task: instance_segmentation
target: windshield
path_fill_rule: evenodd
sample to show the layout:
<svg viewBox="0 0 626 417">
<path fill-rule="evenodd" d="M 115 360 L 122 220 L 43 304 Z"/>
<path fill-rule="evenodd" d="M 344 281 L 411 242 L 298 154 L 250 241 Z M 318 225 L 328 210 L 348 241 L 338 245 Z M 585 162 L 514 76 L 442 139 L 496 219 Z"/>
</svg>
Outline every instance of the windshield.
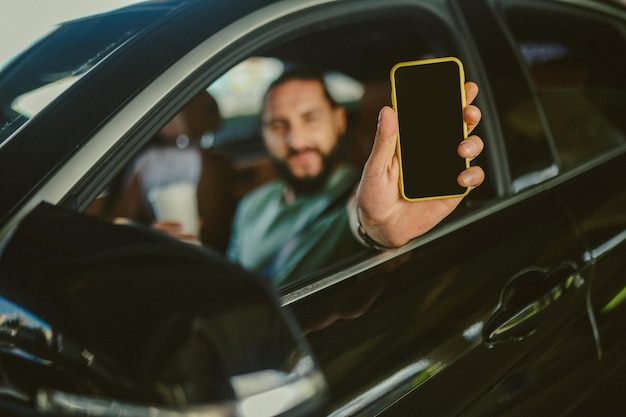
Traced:
<svg viewBox="0 0 626 417">
<path fill-rule="evenodd" d="M 2 38 L 8 40 L 0 53 L 0 147 L 19 128 L 38 113 L 109 54 L 171 8 L 157 3 L 150 5 L 148 1 L 143 6 L 129 7 L 94 16 L 93 11 L 100 12 L 105 9 L 111 9 L 111 3 L 107 1 L 108 7 L 100 5 L 97 11 L 93 5 L 89 11 L 83 6 L 76 9 L 72 0 L 54 3 L 55 10 L 49 14 L 48 19 L 31 19 L 19 13 L 19 6 L 8 6 L 8 10 L 3 10 L 3 20 L 14 18 L 13 26 L 8 25 L 1 31 L 12 30 L 12 35 Z M 119 0 L 113 3 L 119 6 L 139 2 L 136 0 Z M 41 15 L 46 15 L 47 0 L 41 0 Z M 74 20 L 64 21 L 66 17 Z M 18 31 L 16 25 L 23 27 Z"/>
</svg>

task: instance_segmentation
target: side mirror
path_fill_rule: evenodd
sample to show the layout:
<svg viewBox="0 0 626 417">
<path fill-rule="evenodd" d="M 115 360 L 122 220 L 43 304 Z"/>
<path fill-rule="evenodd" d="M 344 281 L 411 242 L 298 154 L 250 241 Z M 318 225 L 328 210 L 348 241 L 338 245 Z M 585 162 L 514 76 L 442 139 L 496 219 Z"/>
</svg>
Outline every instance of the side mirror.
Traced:
<svg viewBox="0 0 626 417">
<path fill-rule="evenodd" d="M 41 205 L 24 220 L 5 249 L 0 260 L 0 386 L 0 396 L 31 405 L 42 413 L 100 416 L 262 416 L 307 414 L 323 402 L 326 386 L 310 350 L 291 316 L 281 307 L 271 288 L 259 279 L 208 250 L 178 241 L 147 229 L 115 225 L 49 205 Z"/>
</svg>

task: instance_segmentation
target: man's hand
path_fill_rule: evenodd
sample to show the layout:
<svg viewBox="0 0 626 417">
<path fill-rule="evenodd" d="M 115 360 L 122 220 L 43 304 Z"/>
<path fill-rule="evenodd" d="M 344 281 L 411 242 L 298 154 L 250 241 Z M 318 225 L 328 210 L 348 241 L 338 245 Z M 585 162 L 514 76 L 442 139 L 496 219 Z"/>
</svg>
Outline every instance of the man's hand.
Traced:
<svg viewBox="0 0 626 417">
<path fill-rule="evenodd" d="M 362 227 L 369 236 L 383 246 L 396 247 L 404 245 L 410 240 L 426 232 L 435 226 L 453 211 L 461 201 L 462 197 L 414 202 L 409 202 L 403 199 L 399 190 L 399 162 L 396 155 L 396 144 L 398 129 L 397 115 L 390 107 L 384 107 L 380 112 L 374 144 L 369 158 L 365 165 L 356 195 L 356 207 L 352 206 L 352 210 L 357 210 Z M 463 111 L 469 134 L 479 122 L 481 117 L 481 111 L 471 104 L 479 92 L 476 83 L 468 82 L 465 86 L 467 105 Z M 458 157 L 473 159 L 481 153 L 484 145 L 478 136 L 472 135 L 458 145 Z M 474 188 L 480 185 L 484 179 L 484 171 L 478 166 L 472 166 L 459 174 L 457 181 L 460 186 Z M 429 181 L 429 177 L 422 180 Z"/>
</svg>

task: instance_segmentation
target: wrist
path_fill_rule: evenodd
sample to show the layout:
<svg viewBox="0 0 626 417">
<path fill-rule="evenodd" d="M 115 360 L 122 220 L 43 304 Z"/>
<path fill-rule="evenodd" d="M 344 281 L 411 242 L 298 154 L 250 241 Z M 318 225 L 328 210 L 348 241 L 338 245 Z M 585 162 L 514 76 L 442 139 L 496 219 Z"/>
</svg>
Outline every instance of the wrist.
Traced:
<svg viewBox="0 0 626 417">
<path fill-rule="evenodd" d="M 354 220 L 356 228 L 356 235 L 359 241 L 365 246 L 378 251 L 393 249 L 395 247 L 381 243 L 380 241 L 372 237 L 361 220 L 360 209 L 359 205 L 355 203 L 354 208 L 354 214 L 355 212 Z"/>
</svg>

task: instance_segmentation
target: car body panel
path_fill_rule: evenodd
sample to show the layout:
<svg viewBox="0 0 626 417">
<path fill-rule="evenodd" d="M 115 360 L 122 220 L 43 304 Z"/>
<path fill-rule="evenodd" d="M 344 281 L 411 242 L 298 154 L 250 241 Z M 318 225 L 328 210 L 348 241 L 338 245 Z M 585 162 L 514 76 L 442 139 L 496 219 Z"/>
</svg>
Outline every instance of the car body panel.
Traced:
<svg viewBox="0 0 626 417">
<path fill-rule="evenodd" d="M 230 416 L 251 414 L 248 408 L 265 404 L 267 415 L 288 411 L 295 414 L 311 409 L 324 398 L 325 384 L 306 345 L 301 343 L 298 328 L 279 306 L 271 288 L 263 281 L 215 253 L 132 225 L 117 225 L 45 203 L 36 208 L 24 221 L 6 249 L 0 267 L 3 294 L 0 298 L 0 347 L 6 396 L 33 403 L 46 413 L 99 415 L 108 408 L 127 415 L 182 415 L 189 413 Z M 277 390 L 290 395 L 283 401 L 274 402 Z M 85 236 L 98 236 L 85 242 Z"/>
<path fill-rule="evenodd" d="M 412 409 L 419 409 L 431 415 L 454 415 L 463 412 L 480 415 L 506 415 L 506 409 L 515 412 L 550 408 L 551 401 L 542 400 L 539 404 L 524 405 L 524 399 L 550 385 L 550 373 L 561 368 L 581 373 L 572 377 L 570 391 L 582 396 L 590 387 L 599 366 L 592 325 L 586 313 L 587 283 L 578 288 L 567 291 L 533 319 L 534 328 L 510 335 L 514 340 L 491 344 L 485 341 L 484 331 L 490 318 L 496 314 L 505 287 L 514 277 L 518 286 L 529 285 L 535 270 L 544 278 L 546 269 L 568 264 L 568 270 L 588 280 L 591 274 L 589 263 L 582 260 L 586 248 L 580 243 L 570 246 L 577 232 L 571 219 L 563 215 L 565 209 L 549 197 L 540 195 L 514 207 L 450 233 L 438 241 L 427 243 L 328 290 L 323 290 L 304 302 L 289 304 L 304 329 L 319 327 L 320 317 L 328 315 L 331 325 L 307 334 L 327 377 L 335 403 L 330 415 L 349 415 L 357 409 L 361 386 L 378 388 L 379 392 L 367 394 L 367 412 L 381 411 L 406 395 L 404 399 L 389 410 L 390 415 L 404 415 Z M 571 344 L 571 340 L 583 341 L 563 359 L 546 367 L 556 353 L 543 350 L 547 340 L 554 344 L 555 328 L 565 344 Z M 539 302 L 544 293 L 524 294 L 524 306 Z M 500 364 L 497 369 L 489 370 L 473 368 L 487 362 Z M 537 229 L 542 230 L 545 238 L 540 243 L 532 238 Z M 455 402 L 446 402 L 445 394 L 455 392 Z M 520 259 L 519 247 L 525 247 L 528 258 Z M 554 398 L 554 410 L 562 407 L 561 399 Z M 569 315 L 572 310 L 579 310 L 578 316 Z M 521 216 L 522 213 L 538 213 L 533 216 Z M 441 252 L 442 247 L 454 248 L 450 251 Z M 480 397 L 489 407 L 479 401 L 472 405 Z"/>
<path fill-rule="evenodd" d="M 626 249 L 626 224 L 624 216 L 626 212 L 626 201 L 622 195 L 614 195 L 609 190 L 614 187 L 625 188 L 625 176 L 618 173 L 626 159 L 623 154 L 598 172 L 584 174 L 567 186 L 564 196 L 584 236 L 588 250 L 585 256 L 593 261 L 593 278 L 590 302 L 601 345 L 602 373 L 603 382 L 600 391 L 599 399 L 594 400 L 592 409 L 601 410 L 610 414 L 612 408 L 617 408 L 620 388 L 624 381 L 624 373 L 619 370 L 624 360 L 623 353 L 625 346 L 622 323 L 626 320 L 626 310 L 624 304 L 624 282 L 625 260 L 623 254 Z M 606 178 L 602 175 L 603 171 L 612 169 L 616 171 Z M 593 201 L 602 201 L 601 205 L 594 206 Z"/>
</svg>

